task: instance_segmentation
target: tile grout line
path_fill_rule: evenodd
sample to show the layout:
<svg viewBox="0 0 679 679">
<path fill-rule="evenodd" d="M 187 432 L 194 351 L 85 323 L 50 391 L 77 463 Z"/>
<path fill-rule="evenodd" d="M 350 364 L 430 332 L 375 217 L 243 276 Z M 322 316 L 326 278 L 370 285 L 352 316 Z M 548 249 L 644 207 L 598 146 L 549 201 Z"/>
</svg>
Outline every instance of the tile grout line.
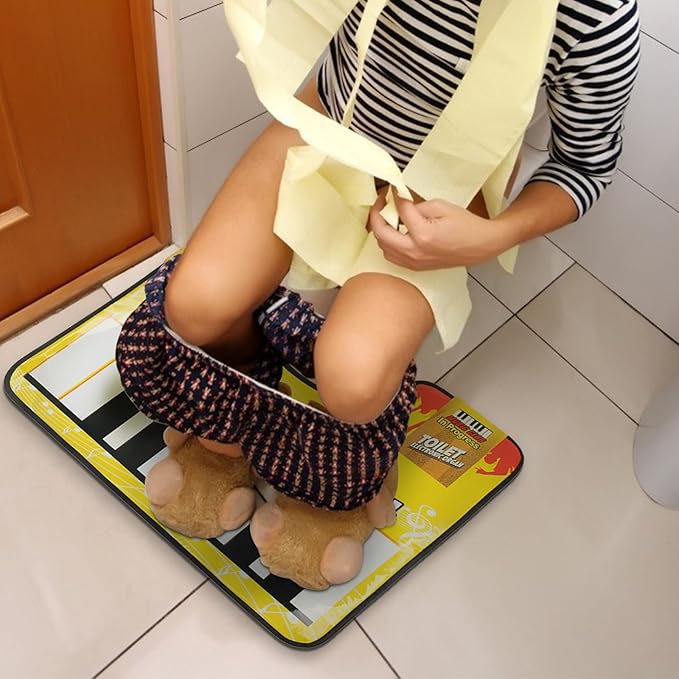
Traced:
<svg viewBox="0 0 679 679">
<path fill-rule="evenodd" d="M 269 112 L 265 110 L 258 114 L 216 135 L 211 138 L 204 141 L 188 149 L 187 153 L 190 153 L 195 150 L 210 143 L 223 136 L 265 115 Z"/>
<path fill-rule="evenodd" d="M 509 306 L 504 302 L 489 288 L 479 279 L 473 273 L 469 272 L 469 277 L 481 286 L 489 295 L 495 299 L 508 311 L 515 316 L 523 311 L 530 303 L 535 301 L 539 296 L 555 283 L 577 263 L 572 257 L 555 243 L 547 238 L 547 234 L 543 234 L 544 238 L 571 261 L 571 262 L 559 275 L 554 278 L 535 294 L 516 311 Z"/>
<path fill-rule="evenodd" d="M 516 317 L 512 315 L 499 326 L 478 344 L 457 361 L 438 378 L 434 383 L 439 384 L 444 379 L 456 368 L 469 357 L 478 349 L 486 343 L 508 324 L 508 323 Z"/>
<path fill-rule="evenodd" d="M 371 637 L 360 623 L 357 618 L 355 621 L 356 624 L 366 637 L 380 656 L 395 675 L 396 679 L 401 679 L 401 677 L 387 658 Z"/>
<path fill-rule="evenodd" d="M 671 209 L 675 212 L 679 213 L 679 209 L 670 203 L 665 200 L 660 196 L 622 169 L 618 169 L 618 172 L 627 178 L 645 191 L 650 194 L 662 203 Z"/>
<path fill-rule="evenodd" d="M 197 11 L 182 17 L 180 17 L 179 21 L 184 21 L 184 20 L 210 10 L 213 9 L 223 3 L 219 2 L 216 2 L 208 7 L 198 10 Z"/>
<path fill-rule="evenodd" d="M 545 238 L 560 251 L 571 259 L 576 263 L 578 263 L 567 251 L 556 242 L 549 237 L 553 234 L 551 233 L 556 233 L 562 229 L 566 228 L 576 223 L 577 222 L 574 222 L 554 231 L 544 235 Z"/>
<path fill-rule="evenodd" d="M 595 383 L 569 360 L 547 340 L 543 337 L 525 321 L 521 317 L 516 316 L 517 320 L 546 345 L 558 356 L 582 377 L 633 423 L 638 426 L 639 423 Z"/>
<path fill-rule="evenodd" d="M 118 296 L 123 292 L 141 283 L 156 269 L 167 259 L 176 255 L 182 251 L 182 247 L 178 246 L 175 242 L 171 242 L 159 251 L 136 263 L 100 284 L 99 288 L 95 288 L 93 292 L 101 288 L 109 298 L 111 300 Z M 127 275 L 133 268 L 147 264 L 152 259 L 166 250 L 174 248 L 172 252 L 166 254 L 161 262 L 157 265 L 153 266 L 146 272 L 139 275 L 134 278 L 132 283 L 126 284 L 120 290 L 111 295 L 105 286 L 112 282 Z"/>
<path fill-rule="evenodd" d="M 505 303 L 491 290 L 480 280 L 475 277 L 470 273 L 470 277 L 495 299 L 514 316 L 517 315 L 533 302 L 568 272 L 577 262 L 572 257 L 556 246 L 571 262 L 564 270 L 543 287 L 517 310 L 514 310 Z"/>
<path fill-rule="evenodd" d="M 572 269 L 578 265 L 576 261 L 569 257 L 572 260 L 568 267 L 552 280 L 552 282 L 547 285 L 514 313 L 515 316 L 519 316 L 523 311 L 545 293 L 554 285 L 559 281 Z"/>
<path fill-rule="evenodd" d="M 512 314 L 515 312 L 506 304 L 493 292 L 470 272 L 468 272 L 469 277 L 474 280 L 477 284 L 496 300 L 500 305 L 506 309 Z"/>
<path fill-rule="evenodd" d="M 578 264 L 570 255 L 554 244 L 571 262 L 564 271 L 563 271 L 526 302 L 516 312 L 504 302 L 480 280 L 469 273 L 471 278 L 503 307 L 509 311 L 511 315 L 498 327 L 478 344 L 457 361 L 433 382 L 438 383 L 442 380 L 453 370 L 471 355 L 475 350 L 481 346 L 515 317 L 520 313 L 559 280 L 575 266 Z"/>
<path fill-rule="evenodd" d="M 603 281 L 594 273 L 581 262 L 574 257 L 561 246 L 551 238 L 551 234 L 545 234 L 544 237 L 553 245 L 565 255 L 572 259 L 579 266 L 619 299 L 631 309 L 637 313 L 656 329 L 675 344 L 679 346 L 679 339 L 676 339 L 633 305 L 614 289 Z M 674 206 L 666 202 L 647 187 L 619 168 L 617 171 L 624 176 L 665 205 L 676 212 L 679 212 Z"/>
<path fill-rule="evenodd" d="M 116 662 L 172 613 L 184 603 L 209 581 L 206 577 L 197 587 L 192 590 L 171 608 L 168 611 L 128 645 L 101 669 L 92 676 L 92 679 L 96 679 L 99 676 Z"/>
<path fill-rule="evenodd" d="M 574 264 L 579 267 L 597 281 L 630 309 L 650 324 L 654 328 L 674 344 L 679 346 L 679 339 L 676 339 L 672 336 L 655 322 L 649 318 L 641 311 L 634 306 L 619 293 L 609 285 L 603 281 L 594 273 L 581 262 L 574 260 Z M 570 257 L 571 256 L 555 243 L 552 243 L 560 250 Z"/>
<path fill-rule="evenodd" d="M 642 29 L 641 33 L 650 39 L 661 45 L 669 50 L 674 53 L 679 55 L 679 50 L 678 50 L 663 42 L 657 38 Z"/>
<path fill-rule="evenodd" d="M 579 266 L 622 302 L 630 309 L 641 317 L 660 333 L 674 344 L 679 346 L 679 340 L 673 337 L 656 323 L 635 307 L 619 293 L 597 277 L 594 273 L 584 266 L 578 263 Z"/>
<path fill-rule="evenodd" d="M 498 333 L 514 319 L 518 321 L 546 345 L 558 356 L 600 393 L 613 405 L 638 427 L 639 423 L 589 378 L 553 346 L 525 321 L 519 315 L 513 315 L 508 319 L 473 349 L 457 362 L 447 371 L 442 376 L 437 379 L 435 383 L 438 384 L 450 374 L 457 367 Z"/>
</svg>

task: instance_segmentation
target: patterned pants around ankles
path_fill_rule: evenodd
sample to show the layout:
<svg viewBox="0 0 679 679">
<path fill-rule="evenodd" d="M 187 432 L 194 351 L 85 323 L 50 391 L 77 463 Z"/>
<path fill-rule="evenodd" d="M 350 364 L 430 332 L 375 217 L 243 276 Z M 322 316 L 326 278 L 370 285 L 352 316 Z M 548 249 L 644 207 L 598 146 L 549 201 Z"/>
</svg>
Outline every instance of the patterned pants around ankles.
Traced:
<svg viewBox="0 0 679 679">
<path fill-rule="evenodd" d="M 281 288 L 255 313 L 266 340 L 256 365 L 246 375 L 226 365 L 183 341 L 167 327 L 164 312 L 165 288 L 178 258 L 174 258 L 162 266 L 146 284 L 146 300 L 125 321 L 116 350 L 116 359 L 124 388 L 138 409 L 152 419 L 186 433 L 224 443 L 238 443 L 257 473 L 281 493 L 317 506 L 335 510 L 348 510 L 364 505 L 376 495 L 395 460 L 405 437 L 410 413 L 416 397 L 416 372 L 414 363 L 408 367 L 396 396 L 380 416 L 368 424 L 355 424 L 344 422 L 277 391 L 284 362 L 308 377 L 313 377 L 313 349 L 324 320 L 297 294 Z"/>
</svg>

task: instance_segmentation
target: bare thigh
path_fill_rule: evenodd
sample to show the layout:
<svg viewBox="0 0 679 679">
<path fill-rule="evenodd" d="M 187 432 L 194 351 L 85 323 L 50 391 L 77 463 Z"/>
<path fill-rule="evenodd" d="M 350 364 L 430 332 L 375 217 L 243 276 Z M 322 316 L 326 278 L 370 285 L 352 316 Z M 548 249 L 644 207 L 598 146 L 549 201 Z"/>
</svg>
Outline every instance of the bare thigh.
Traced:
<svg viewBox="0 0 679 679">
<path fill-rule="evenodd" d="M 366 422 L 376 418 L 388 405 L 399 387 L 408 365 L 435 324 L 430 304 L 415 287 L 406 281 L 384 274 L 366 273 L 349 280 L 339 292 L 317 341 L 315 355 L 315 372 L 320 395 L 329 411 L 339 419 L 355 422 Z M 470 211 L 484 217 L 488 215 L 483 197 L 480 192 L 468 207 Z M 518 160 L 507 189 L 508 194 L 518 172 L 520 162 Z"/>
<path fill-rule="evenodd" d="M 323 403 L 336 418 L 353 422 L 367 422 L 373 420 L 384 410 L 398 390 L 408 365 L 434 324 L 434 318 L 429 304 L 420 291 L 404 280 L 383 274 L 365 273 L 350 279 L 340 291 L 328 315 L 317 341 L 314 358 L 317 384 Z"/>
<path fill-rule="evenodd" d="M 292 256 L 290 249 L 273 232 L 279 185 L 288 149 L 304 143 L 297 132 L 274 121 L 248 149 L 221 188 L 192 237 L 168 285 L 165 310 L 170 326 L 188 341 L 201 346 L 219 345 L 225 353 L 233 352 L 235 358 L 250 351 L 242 345 L 255 342 L 256 333 L 251 312 L 272 293 L 288 271 Z M 299 97 L 310 105 L 321 110 L 314 83 Z"/>
</svg>

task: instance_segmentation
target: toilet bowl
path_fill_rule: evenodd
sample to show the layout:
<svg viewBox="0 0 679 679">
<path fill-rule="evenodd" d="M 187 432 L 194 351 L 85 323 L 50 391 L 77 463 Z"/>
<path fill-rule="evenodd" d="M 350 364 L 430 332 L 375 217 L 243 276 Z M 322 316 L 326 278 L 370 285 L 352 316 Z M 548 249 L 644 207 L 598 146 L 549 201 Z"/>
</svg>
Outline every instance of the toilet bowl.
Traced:
<svg viewBox="0 0 679 679">
<path fill-rule="evenodd" d="M 679 374 L 676 374 L 658 394 L 654 396 L 643 414 L 636 434 L 634 448 L 634 471 L 639 484 L 649 497 L 662 506 L 672 509 L 679 509 Z"/>
</svg>

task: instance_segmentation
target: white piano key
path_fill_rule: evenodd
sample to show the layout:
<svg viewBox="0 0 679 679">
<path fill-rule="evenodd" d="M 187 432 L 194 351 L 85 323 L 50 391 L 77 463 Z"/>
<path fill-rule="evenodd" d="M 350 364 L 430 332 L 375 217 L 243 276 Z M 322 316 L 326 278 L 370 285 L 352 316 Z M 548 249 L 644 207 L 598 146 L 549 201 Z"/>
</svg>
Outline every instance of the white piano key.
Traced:
<svg viewBox="0 0 679 679">
<path fill-rule="evenodd" d="M 271 573 L 267 567 L 263 565 L 259 558 L 250 565 L 250 569 L 258 575 L 262 579 L 266 579 Z"/>
<path fill-rule="evenodd" d="M 118 449 L 120 447 L 153 422 L 141 413 L 137 413 L 106 436 L 103 441 L 114 449 Z"/>
<path fill-rule="evenodd" d="M 224 545 L 226 544 L 244 530 L 249 528 L 249 521 L 239 528 L 229 531 L 225 532 L 217 538 L 220 543 Z"/>
<path fill-rule="evenodd" d="M 364 546 L 364 561 L 360 572 L 357 577 L 343 585 L 333 586 L 322 592 L 304 590 L 292 599 L 291 603 L 308 618 L 314 621 L 326 613 L 331 607 L 365 579 L 381 565 L 387 561 L 399 551 L 396 545 L 379 531 L 375 531 Z"/>
<path fill-rule="evenodd" d="M 92 377 L 61 400 L 64 405 L 79 418 L 83 420 L 93 413 L 123 391 L 123 388 L 116 365 L 113 363 Z"/>
<path fill-rule="evenodd" d="M 169 453 L 169 447 L 165 447 L 157 453 L 148 460 L 137 469 L 145 478 L 147 475 L 151 468 L 164 459 L 168 457 Z"/>
<path fill-rule="evenodd" d="M 116 343 L 122 327 L 114 319 L 107 319 L 97 326 L 47 360 L 30 373 L 45 389 L 58 398 L 77 386 L 102 369 L 114 359 Z"/>
</svg>

